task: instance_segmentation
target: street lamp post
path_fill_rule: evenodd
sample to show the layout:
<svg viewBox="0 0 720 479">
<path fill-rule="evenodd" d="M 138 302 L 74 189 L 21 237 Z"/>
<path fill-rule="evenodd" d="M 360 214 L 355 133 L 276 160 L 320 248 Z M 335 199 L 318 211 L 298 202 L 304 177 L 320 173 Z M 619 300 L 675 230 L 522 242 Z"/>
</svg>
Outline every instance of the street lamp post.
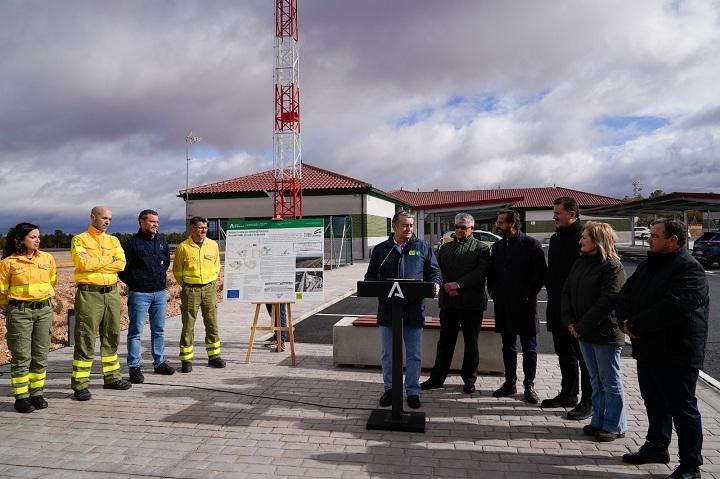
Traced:
<svg viewBox="0 0 720 479">
<path fill-rule="evenodd" d="M 189 164 L 190 160 L 189 151 L 189 146 L 199 142 L 202 138 L 194 136 L 191 130 L 185 138 L 186 144 L 186 177 L 185 200 L 185 215 L 186 227 L 187 229 L 188 214 L 189 192 Z"/>
</svg>

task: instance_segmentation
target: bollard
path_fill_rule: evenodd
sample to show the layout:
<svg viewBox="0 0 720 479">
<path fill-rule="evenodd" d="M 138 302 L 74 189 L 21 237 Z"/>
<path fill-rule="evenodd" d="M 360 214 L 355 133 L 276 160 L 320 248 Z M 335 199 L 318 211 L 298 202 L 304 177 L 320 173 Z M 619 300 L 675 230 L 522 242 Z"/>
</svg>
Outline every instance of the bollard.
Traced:
<svg viewBox="0 0 720 479">
<path fill-rule="evenodd" d="M 68 321 L 67 340 L 66 344 L 68 347 L 72 346 L 72 339 L 75 326 L 75 316 L 74 309 L 68 309 L 67 313 L 68 315 Z"/>
</svg>

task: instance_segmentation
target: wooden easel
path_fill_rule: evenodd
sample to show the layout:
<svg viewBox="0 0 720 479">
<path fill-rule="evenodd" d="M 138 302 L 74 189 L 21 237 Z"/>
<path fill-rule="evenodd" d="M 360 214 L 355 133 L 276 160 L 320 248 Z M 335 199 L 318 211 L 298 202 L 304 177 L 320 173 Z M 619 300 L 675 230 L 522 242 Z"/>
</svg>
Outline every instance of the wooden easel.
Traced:
<svg viewBox="0 0 720 479">
<path fill-rule="evenodd" d="M 256 305 L 253 323 L 251 327 L 251 331 L 246 358 L 246 364 L 250 364 L 250 358 L 256 333 L 256 331 L 271 331 L 276 335 L 277 341 L 277 350 L 279 353 L 282 343 L 281 333 L 284 331 L 288 333 L 291 356 L 291 362 L 292 366 L 296 365 L 294 345 L 294 329 L 292 321 L 291 306 L 295 301 L 284 301 L 280 300 L 276 301 L 268 300 L 263 301 L 252 301 L 251 303 Z M 257 326 L 258 322 L 261 306 L 271 304 L 270 326 Z M 281 305 L 285 305 L 287 314 L 287 327 L 281 327 L 281 317 L 280 315 Z"/>
</svg>

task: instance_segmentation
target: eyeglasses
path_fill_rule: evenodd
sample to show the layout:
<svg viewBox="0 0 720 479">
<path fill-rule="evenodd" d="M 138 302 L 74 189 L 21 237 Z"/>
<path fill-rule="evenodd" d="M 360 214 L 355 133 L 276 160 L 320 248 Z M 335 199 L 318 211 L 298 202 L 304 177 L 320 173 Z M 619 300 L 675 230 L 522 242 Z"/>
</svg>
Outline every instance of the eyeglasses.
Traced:
<svg viewBox="0 0 720 479">
<path fill-rule="evenodd" d="M 455 225 L 454 224 L 454 229 L 459 230 L 465 231 L 466 230 L 472 228 L 471 226 Z"/>
<path fill-rule="evenodd" d="M 193 229 L 200 230 L 208 230 L 208 227 L 202 227 L 196 226 L 192 226 Z"/>
</svg>

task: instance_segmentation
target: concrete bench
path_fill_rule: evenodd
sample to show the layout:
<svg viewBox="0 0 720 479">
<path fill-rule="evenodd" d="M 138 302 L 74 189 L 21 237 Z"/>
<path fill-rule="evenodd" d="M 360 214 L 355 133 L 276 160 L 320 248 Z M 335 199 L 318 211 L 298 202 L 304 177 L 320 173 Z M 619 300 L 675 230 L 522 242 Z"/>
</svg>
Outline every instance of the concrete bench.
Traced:
<svg viewBox="0 0 720 479">
<path fill-rule="evenodd" d="M 365 366 L 380 366 L 380 343 L 375 316 L 350 316 L 340 319 L 333 327 L 333 357 L 334 365 Z M 495 321 L 491 318 L 484 318 L 482 323 L 478 341 L 480 360 L 478 372 L 484 374 L 504 374 L 501 337 L 494 331 Z M 422 342 L 422 368 L 432 368 L 435 359 L 437 342 L 439 338 L 440 326 L 439 318 L 431 318 L 425 325 Z M 452 370 L 460 370 L 462 365 L 464 342 L 462 332 L 459 332 L 451 367 Z"/>
</svg>

